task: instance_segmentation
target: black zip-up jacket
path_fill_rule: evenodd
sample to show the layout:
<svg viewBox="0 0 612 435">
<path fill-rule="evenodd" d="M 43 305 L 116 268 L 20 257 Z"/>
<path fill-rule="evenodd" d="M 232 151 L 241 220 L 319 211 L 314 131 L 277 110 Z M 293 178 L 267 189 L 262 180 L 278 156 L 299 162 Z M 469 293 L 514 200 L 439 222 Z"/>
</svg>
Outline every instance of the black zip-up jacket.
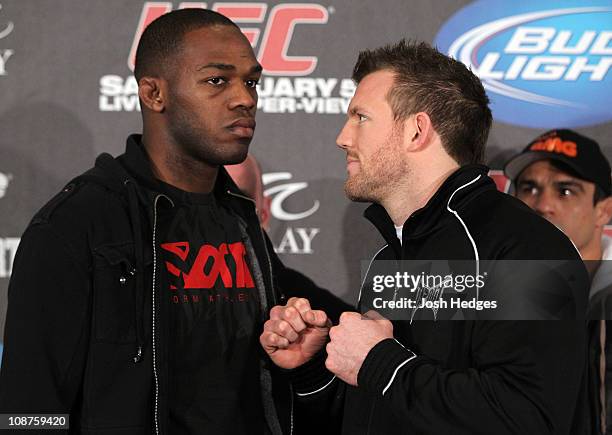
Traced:
<svg viewBox="0 0 612 435">
<path fill-rule="evenodd" d="M 156 249 L 157 215 L 173 205 L 167 197 L 155 191 L 156 182 L 138 136 L 130 136 L 126 153 L 116 159 L 107 154 L 99 156 L 94 168 L 75 179 L 37 213 L 24 233 L 15 261 L 10 285 L 3 358 L 0 376 L 0 413 L 70 413 L 70 433 L 94 434 L 167 434 L 168 358 L 168 298 L 160 298 L 160 256 Z M 241 194 L 225 171 L 221 169 L 214 189 L 218 198 L 237 215 L 245 240 L 255 283 L 262 301 L 262 325 L 271 306 L 282 303 L 281 286 L 297 292 L 290 281 L 296 274 L 283 269 L 257 219 L 253 202 Z M 262 397 L 269 434 L 290 434 L 294 417 L 290 386 L 274 372 L 275 368 L 262 351 Z M 316 289 L 324 304 L 334 298 L 324 291 Z M 316 286 L 306 278 L 300 284 Z"/>
<path fill-rule="evenodd" d="M 576 250 L 562 233 L 519 201 L 497 191 L 484 166 L 467 166 L 458 170 L 447 179 L 427 204 L 408 218 L 403 228 L 402 244 L 398 239 L 391 219 L 380 205 L 371 205 L 364 214 L 380 231 L 387 243 L 375 256 L 376 260 L 513 260 L 576 260 L 577 278 L 584 283 L 584 294 L 567 294 L 563 320 L 537 321 L 472 320 L 394 321 L 394 338 L 381 341 L 368 354 L 358 374 L 358 387 L 348 386 L 324 369 L 325 351 L 289 374 L 299 403 L 310 411 L 312 425 L 318 422 L 325 428 L 352 435 L 429 434 L 466 434 L 473 435 L 528 434 L 583 435 L 589 432 L 586 387 L 586 329 L 584 320 L 588 293 L 588 277 Z M 371 296 L 372 288 L 362 288 L 361 300 Z"/>
</svg>

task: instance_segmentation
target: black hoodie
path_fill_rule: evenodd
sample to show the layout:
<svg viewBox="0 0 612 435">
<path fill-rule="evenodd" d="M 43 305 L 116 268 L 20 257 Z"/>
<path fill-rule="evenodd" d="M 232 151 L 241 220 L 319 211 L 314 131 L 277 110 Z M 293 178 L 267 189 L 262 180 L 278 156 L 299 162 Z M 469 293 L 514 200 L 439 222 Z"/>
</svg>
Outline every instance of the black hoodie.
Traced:
<svg viewBox="0 0 612 435">
<path fill-rule="evenodd" d="M 168 434 L 168 298 L 160 296 L 160 271 L 163 266 L 157 246 L 158 212 L 173 206 L 169 198 L 159 192 L 139 136 L 129 137 L 126 153 L 116 159 L 105 153 L 97 159 L 95 168 L 75 179 L 37 213 L 24 233 L 15 261 L 10 284 L 3 357 L 0 375 L 0 413 L 23 414 L 50 413 L 70 414 L 70 433 L 123 434 Z M 222 168 L 214 188 L 215 197 L 236 215 L 245 238 L 248 256 L 264 317 L 269 308 L 283 301 L 279 289 L 278 277 L 287 275 L 259 224 L 253 201 L 243 196 Z M 261 359 L 261 397 L 269 433 L 290 434 L 293 412 L 289 385 L 278 378 L 263 351 L 252 357 Z"/>
<path fill-rule="evenodd" d="M 327 355 L 323 352 L 290 374 L 300 405 L 309 410 L 312 422 L 321 422 L 323 428 L 341 424 L 343 435 L 433 434 L 529 434 L 582 435 L 589 432 L 586 389 L 586 329 L 584 320 L 588 290 L 588 278 L 577 251 L 562 233 L 519 201 L 497 191 L 484 166 L 467 166 L 458 170 L 449 177 L 425 206 L 411 215 L 404 225 L 401 244 L 390 217 L 380 205 L 371 205 L 364 214 L 378 229 L 388 243 L 375 256 L 376 260 L 576 260 L 578 279 L 583 283 L 584 293 L 567 294 L 561 320 L 542 321 L 440 320 L 393 321 L 394 338 L 381 341 L 368 354 L 358 374 L 358 387 L 348 386 L 326 371 L 323 364 Z M 372 298 L 372 288 L 366 285 L 361 292 L 362 310 L 364 300 Z"/>
</svg>

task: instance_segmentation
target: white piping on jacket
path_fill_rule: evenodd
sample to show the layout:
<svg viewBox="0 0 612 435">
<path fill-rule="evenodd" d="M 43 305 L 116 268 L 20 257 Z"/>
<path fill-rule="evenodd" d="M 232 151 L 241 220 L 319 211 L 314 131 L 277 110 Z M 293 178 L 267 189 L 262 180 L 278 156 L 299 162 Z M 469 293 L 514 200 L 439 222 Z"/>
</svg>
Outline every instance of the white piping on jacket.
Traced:
<svg viewBox="0 0 612 435">
<path fill-rule="evenodd" d="M 326 384 L 318 389 L 311 392 L 305 393 L 296 393 L 296 395 L 302 397 L 310 395 L 315 394 L 323 390 L 329 386 L 336 378 L 335 374 L 332 379 Z"/>
<path fill-rule="evenodd" d="M 362 282 L 360 288 L 358 299 L 356 306 L 357 309 L 359 305 L 361 298 L 363 287 L 365 283 L 370 269 L 373 262 L 381 251 L 388 247 L 388 244 L 386 244 L 377 251 L 372 258 L 369 264 Z"/>
<path fill-rule="evenodd" d="M 473 238 L 465 223 L 459 215 L 457 211 L 450 208 L 450 204 L 455 194 L 460 190 L 474 183 L 480 179 L 482 175 L 478 175 L 476 178 L 465 184 L 456 189 L 451 195 L 448 201 L 447 206 L 447 210 L 455 216 L 459 221 L 463 227 L 471 244 L 473 248 L 475 257 L 476 265 L 476 276 L 479 276 L 479 260 L 480 262 L 479 253 L 477 247 Z M 477 295 L 477 302 L 479 299 L 479 289 L 478 285 L 476 289 Z"/>
</svg>

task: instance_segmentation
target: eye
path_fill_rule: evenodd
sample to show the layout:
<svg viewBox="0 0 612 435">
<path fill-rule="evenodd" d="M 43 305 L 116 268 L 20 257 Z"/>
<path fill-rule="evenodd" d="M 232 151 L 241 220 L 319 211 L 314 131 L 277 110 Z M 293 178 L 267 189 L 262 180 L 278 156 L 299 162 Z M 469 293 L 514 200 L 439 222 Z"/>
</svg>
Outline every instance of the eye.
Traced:
<svg viewBox="0 0 612 435">
<path fill-rule="evenodd" d="M 357 113 L 356 115 L 359 123 L 361 123 L 367 120 L 368 118 L 368 117 L 362 114 Z"/>
<path fill-rule="evenodd" d="M 213 77 L 205 81 L 215 86 L 219 86 L 224 84 L 228 82 L 227 81 L 225 78 L 221 77 Z"/>
<path fill-rule="evenodd" d="M 245 81 L 246 86 L 250 88 L 257 88 L 255 87 L 259 84 L 259 80 L 257 79 L 251 79 Z"/>
<path fill-rule="evenodd" d="M 527 195 L 534 196 L 538 194 L 538 190 L 537 187 L 528 185 L 524 185 L 519 188 L 519 192 L 520 194 L 525 196 Z"/>
<path fill-rule="evenodd" d="M 559 191 L 559 195 L 562 197 L 566 197 L 573 196 L 574 192 L 569 188 L 561 188 Z"/>
</svg>

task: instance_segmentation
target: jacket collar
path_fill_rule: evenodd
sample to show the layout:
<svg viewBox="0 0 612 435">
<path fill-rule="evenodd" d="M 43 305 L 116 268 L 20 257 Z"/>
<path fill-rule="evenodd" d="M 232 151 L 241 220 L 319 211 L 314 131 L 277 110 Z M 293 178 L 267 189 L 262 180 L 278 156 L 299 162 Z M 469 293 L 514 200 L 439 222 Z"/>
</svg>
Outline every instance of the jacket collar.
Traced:
<svg viewBox="0 0 612 435">
<path fill-rule="evenodd" d="M 402 241 L 422 237 L 432 232 L 444 224 L 451 214 L 447 207 L 453 210 L 461 210 L 473 198 L 483 191 L 495 189 L 495 183 L 487 176 L 488 168 L 483 165 L 468 165 L 460 168 L 448 177 L 423 208 L 417 210 L 404 222 Z M 364 211 L 364 216 L 373 223 L 390 246 L 394 247 L 399 253 L 401 249 L 393 222 L 384 208 L 378 204 L 373 204 Z"/>
<path fill-rule="evenodd" d="M 125 154 L 119 157 L 122 164 L 131 175 L 137 180 L 139 184 L 154 192 L 158 192 L 161 190 L 160 183 L 155 177 L 151 169 L 151 162 L 147 153 L 142 143 L 142 134 L 132 134 L 127 139 Z M 246 197 L 238 188 L 223 166 L 221 166 L 214 186 L 213 191 L 218 199 L 228 198 L 228 194 L 236 198 L 241 198 L 247 201 L 253 202 L 250 198 Z"/>
</svg>

